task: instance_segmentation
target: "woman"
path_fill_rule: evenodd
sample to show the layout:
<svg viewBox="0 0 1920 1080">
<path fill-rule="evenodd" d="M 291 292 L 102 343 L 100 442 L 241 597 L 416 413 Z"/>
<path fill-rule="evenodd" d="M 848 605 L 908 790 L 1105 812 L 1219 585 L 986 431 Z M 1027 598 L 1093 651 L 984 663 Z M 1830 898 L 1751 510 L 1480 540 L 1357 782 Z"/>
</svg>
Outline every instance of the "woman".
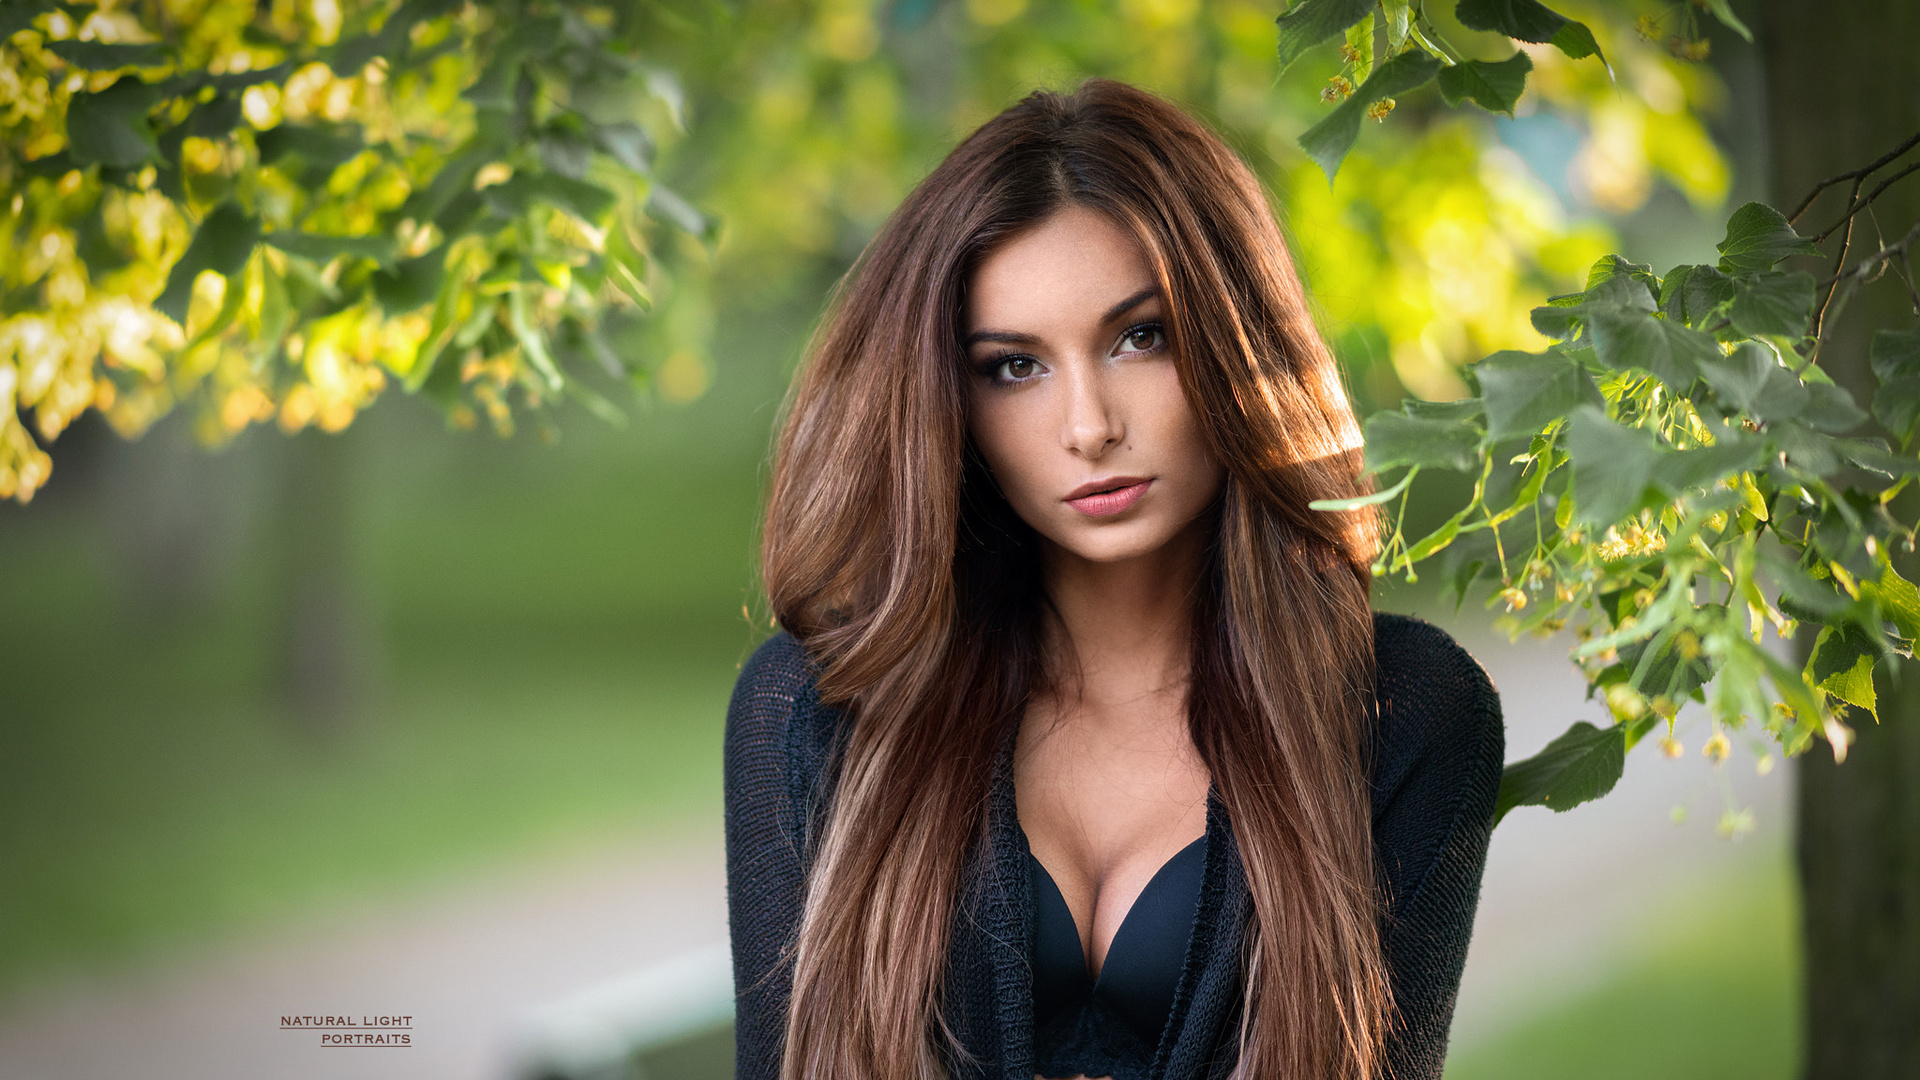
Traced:
<svg viewBox="0 0 1920 1080">
<path fill-rule="evenodd" d="M 1431 625 L 1369 611 L 1369 566 L 1379 540 L 1373 512 L 1317 513 L 1307 503 L 1364 492 L 1359 431 L 1263 193 L 1250 172 L 1212 133 L 1170 104 L 1129 86 L 1094 79 L 1070 95 L 1035 93 L 974 132 L 908 196 L 844 281 L 795 388 L 779 439 L 763 541 L 764 582 L 782 632 L 759 649 L 738 680 L 726 732 L 727 844 L 740 1077 L 1438 1078 L 1485 854 L 1503 749 L 1498 699 L 1476 662 Z"/>
</svg>

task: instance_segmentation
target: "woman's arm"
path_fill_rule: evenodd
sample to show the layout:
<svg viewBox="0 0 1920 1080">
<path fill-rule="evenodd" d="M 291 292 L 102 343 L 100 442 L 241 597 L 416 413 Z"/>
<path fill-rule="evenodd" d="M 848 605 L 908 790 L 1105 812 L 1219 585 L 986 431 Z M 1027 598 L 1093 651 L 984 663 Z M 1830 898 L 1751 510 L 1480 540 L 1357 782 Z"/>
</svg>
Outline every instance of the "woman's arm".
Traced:
<svg viewBox="0 0 1920 1080">
<path fill-rule="evenodd" d="M 1443 631 L 1417 619 L 1384 615 L 1376 625 L 1381 719 L 1376 752 L 1373 831 L 1387 904 L 1383 941 L 1396 1008 L 1396 1022 L 1388 1041 L 1388 1061 L 1396 1080 L 1440 1080 L 1448 1034 L 1470 938 L 1504 758 L 1504 733 L 1499 698 L 1482 667 Z"/>
<path fill-rule="evenodd" d="M 784 632 L 764 643 L 749 660 L 739 677 L 727 713 L 724 741 L 724 801 L 729 924 L 734 970 L 737 1080 L 775 1080 L 779 1073 L 793 965 L 786 951 L 801 914 L 804 830 L 796 792 L 803 798 L 812 777 L 796 777 L 795 715 L 811 700 L 805 649 Z"/>
</svg>

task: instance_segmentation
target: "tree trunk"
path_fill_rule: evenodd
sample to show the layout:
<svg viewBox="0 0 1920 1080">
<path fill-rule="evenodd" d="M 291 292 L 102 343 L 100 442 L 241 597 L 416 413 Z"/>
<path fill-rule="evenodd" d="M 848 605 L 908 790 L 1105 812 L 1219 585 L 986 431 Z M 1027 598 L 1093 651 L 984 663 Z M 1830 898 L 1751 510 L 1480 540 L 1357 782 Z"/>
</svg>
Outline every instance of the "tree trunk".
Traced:
<svg viewBox="0 0 1920 1080">
<path fill-rule="evenodd" d="M 353 524 L 354 451 L 360 436 L 356 426 L 333 436 L 310 428 L 286 439 L 281 455 L 281 484 L 274 497 L 278 507 L 276 546 L 280 566 L 273 580 L 277 593 L 276 690 L 297 735 L 318 746 L 340 742 L 367 700 L 371 672 L 369 630 Z"/>
<path fill-rule="evenodd" d="M 1879 681 L 1880 723 L 1856 720 L 1857 738 L 1842 765 L 1819 743 L 1798 764 L 1797 854 L 1802 888 L 1806 1075 L 1811 1080 L 1920 1077 L 1920 664 L 1905 662 L 1897 687 L 1883 672 Z M 1920 5 L 1910 0 L 1848 0 L 1842 3 L 1765 0 L 1759 29 L 1767 77 L 1773 202 L 1789 213 L 1821 179 L 1871 163 L 1920 129 L 1920 82 L 1914 51 L 1920 39 Z M 1867 363 L 1873 329 L 1913 327 L 1916 315 L 1901 283 L 1890 274 L 1860 291 L 1831 328 L 1820 365 L 1865 404 L 1875 383 Z M 1849 264 L 1901 237 L 1920 215 L 1920 174 L 1901 182 L 1857 220 Z M 1838 219 L 1851 187 L 1845 183 L 1824 195 L 1797 223 L 1802 234 L 1814 234 Z M 1920 557 L 1899 552 L 1895 565 L 1912 580 L 1920 571 Z M 1830 262 L 1814 271 L 1822 279 L 1830 274 Z"/>
</svg>

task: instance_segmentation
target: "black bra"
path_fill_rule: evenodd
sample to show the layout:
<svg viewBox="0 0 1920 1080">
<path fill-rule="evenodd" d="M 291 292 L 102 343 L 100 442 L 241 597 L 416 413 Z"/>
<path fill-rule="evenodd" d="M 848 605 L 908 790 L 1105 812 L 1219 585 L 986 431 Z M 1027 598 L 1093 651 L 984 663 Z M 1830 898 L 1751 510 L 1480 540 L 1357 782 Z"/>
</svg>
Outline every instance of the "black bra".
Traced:
<svg viewBox="0 0 1920 1080">
<path fill-rule="evenodd" d="M 1097 1003 L 1126 1023 L 1149 1053 L 1157 1046 L 1171 1009 L 1197 907 L 1206 851 L 1204 834 L 1167 860 L 1144 888 L 1118 927 L 1096 981 L 1088 977 L 1088 964 L 1073 916 L 1051 875 L 1030 852 L 1035 920 L 1033 963 L 1035 1037 L 1073 1031 L 1082 1012 Z"/>
</svg>

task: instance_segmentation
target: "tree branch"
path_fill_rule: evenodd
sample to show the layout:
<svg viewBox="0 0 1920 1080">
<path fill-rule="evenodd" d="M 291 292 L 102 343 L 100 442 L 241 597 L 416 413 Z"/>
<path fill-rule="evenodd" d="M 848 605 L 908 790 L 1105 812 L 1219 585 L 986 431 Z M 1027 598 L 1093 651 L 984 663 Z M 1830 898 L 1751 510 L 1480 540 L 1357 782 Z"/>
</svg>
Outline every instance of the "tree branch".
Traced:
<svg viewBox="0 0 1920 1080">
<path fill-rule="evenodd" d="M 1865 176 L 1855 179 L 1848 208 L 1841 219 L 1825 230 L 1812 238 L 1814 243 L 1820 243 L 1843 225 L 1848 225 L 1856 214 L 1868 206 L 1897 181 L 1920 170 L 1920 161 L 1916 161 L 1904 169 L 1885 180 L 1863 199 L 1858 197 L 1859 188 L 1864 184 Z"/>
<path fill-rule="evenodd" d="M 1819 194 L 1829 187 L 1850 180 L 1861 179 L 1898 158 L 1920 143 L 1920 132 L 1916 132 L 1892 151 L 1867 166 L 1836 175 L 1819 182 L 1789 217 L 1790 222 L 1796 221 L 1808 208 Z"/>
<path fill-rule="evenodd" d="M 1910 251 L 1916 241 L 1920 239 L 1920 221 L 1916 223 L 1902 239 L 1883 248 L 1851 268 L 1820 284 L 1820 288 L 1834 287 L 1843 282 L 1849 282 L 1856 286 L 1867 283 L 1877 277 L 1876 269 L 1899 258 L 1903 266 L 1907 265 Z M 1909 280 L 1908 289 L 1916 308 L 1920 310 L 1920 297 Z"/>
</svg>

